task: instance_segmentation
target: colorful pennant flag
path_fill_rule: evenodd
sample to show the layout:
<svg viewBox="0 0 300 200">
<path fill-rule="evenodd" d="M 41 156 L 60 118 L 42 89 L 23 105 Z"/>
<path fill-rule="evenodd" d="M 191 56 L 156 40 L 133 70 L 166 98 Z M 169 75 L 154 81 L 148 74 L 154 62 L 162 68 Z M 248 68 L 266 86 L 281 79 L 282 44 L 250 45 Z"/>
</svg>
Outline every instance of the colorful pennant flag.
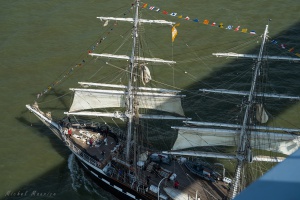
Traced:
<svg viewBox="0 0 300 200">
<path fill-rule="evenodd" d="M 272 40 L 271 43 L 275 44 L 279 43 L 275 40 Z"/>
<path fill-rule="evenodd" d="M 234 27 L 232 25 L 228 25 L 226 29 L 230 30 Z"/>
<path fill-rule="evenodd" d="M 209 20 L 205 19 L 203 22 L 203 24 L 208 25 L 209 24 Z"/>
<path fill-rule="evenodd" d="M 178 33 L 176 27 L 177 26 L 181 25 L 180 24 L 180 23 L 176 24 L 172 27 L 172 41 L 173 43 Z"/>
<path fill-rule="evenodd" d="M 240 26 L 237 26 L 234 31 L 239 31 Z"/>
<path fill-rule="evenodd" d="M 163 10 L 162 13 L 163 14 L 167 15 L 169 13 L 167 11 Z"/>
<path fill-rule="evenodd" d="M 179 26 L 179 24 L 177 24 L 172 27 L 172 41 L 173 43 L 177 35 L 177 31 L 176 26 Z M 279 46 L 283 49 L 287 49 L 288 52 L 293 53 L 295 49 L 294 47 L 291 48 L 290 46 L 289 48 L 284 44 L 280 44 Z M 229 25 L 225 28 L 228 30 L 233 30 L 237 32 L 239 31 L 241 27 L 239 24 L 235 29 L 232 25 Z M 150 6 L 149 9 L 150 10 L 154 10 L 157 12 L 161 11 L 159 10 L 161 9 L 154 6 Z M 184 19 L 182 15 L 179 15 L 178 18 L 181 19 L 190 20 L 190 17 L 188 16 L 187 15 Z M 247 33 L 248 31 L 247 27 L 240 30 L 242 33 Z M 203 22 L 203 24 L 207 25 L 209 24 L 209 20 L 205 19 Z M 220 28 L 224 28 L 224 24 L 222 22 L 217 26 Z M 253 30 L 252 29 L 249 33 L 252 35 L 254 35 L 257 33 Z M 168 11 L 164 10 L 160 13 L 167 15 L 168 15 Z M 169 14 L 174 17 L 177 16 L 177 13 L 173 12 Z M 274 44 L 278 45 L 278 43 L 276 40 L 272 40 L 271 43 Z M 146 3 L 144 4 L 143 4 L 142 8 L 145 8 L 149 5 Z M 300 57 L 300 53 L 298 52 L 293 55 Z M 199 22 L 198 18 L 196 18 L 192 20 L 195 22 Z M 212 22 L 211 25 L 212 26 L 216 26 L 216 22 Z M 97 45 L 102 42 L 105 38 L 102 38 L 98 44 L 97 42 Z M 108 22 L 106 21 L 104 24 L 104 26 L 106 26 Z M 109 31 L 108 34 L 110 33 Z"/>
<path fill-rule="evenodd" d="M 287 51 L 292 52 L 294 51 L 294 47 L 292 48 L 291 48 Z"/>
</svg>

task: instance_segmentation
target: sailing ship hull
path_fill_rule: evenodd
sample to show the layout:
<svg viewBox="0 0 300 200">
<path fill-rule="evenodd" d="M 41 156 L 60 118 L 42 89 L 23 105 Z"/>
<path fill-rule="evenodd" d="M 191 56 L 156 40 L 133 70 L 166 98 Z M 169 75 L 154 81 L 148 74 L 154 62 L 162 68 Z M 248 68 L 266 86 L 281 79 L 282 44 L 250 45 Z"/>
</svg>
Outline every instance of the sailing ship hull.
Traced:
<svg viewBox="0 0 300 200">
<path fill-rule="evenodd" d="M 93 181 L 96 184 L 100 187 L 109 192 L 119 199 L 146 200 L 153 200 L 157 198 L 156 196 L 149 193 L 148 193 L 144 195 L 142 193 L 138 193 L 138 192 L 115 180 L 106 175 L 105 172 L 88 161 L 81 156 L 80 153 L 76 152 L 76 149 L 73 149 L 71 144 L 68 143 L 71 141 L 65 140 L 66 145 L 69 149 L 76 157 L 79 162 L 78 162 L 83 169 L 87 172 L 89 176 Z M 37 112 L 33 110 L 31 110 L 61 141 L 64 141 L 63 136 L 64 134 L 60 127 L 55 123 L 45 118 Z"/>
<path fill-rule="evenodd" d="M 153 200 L 157 198 L 158 197 L 147 195 L 142 195 L 138 193 L 130 188 L 127 187 L 123 184 L 113 179 L 112 179 L 100 172 L 89 166 L 87 162 L 81 160 L 82 158 L 75 154 L 77 159 L 82 167 L 89 175 L 89 176 L 93 181 L 95 183 L 106 191 L 112 194 L 119 199 L 130 199 L 149 200 Z"/>
</svg>

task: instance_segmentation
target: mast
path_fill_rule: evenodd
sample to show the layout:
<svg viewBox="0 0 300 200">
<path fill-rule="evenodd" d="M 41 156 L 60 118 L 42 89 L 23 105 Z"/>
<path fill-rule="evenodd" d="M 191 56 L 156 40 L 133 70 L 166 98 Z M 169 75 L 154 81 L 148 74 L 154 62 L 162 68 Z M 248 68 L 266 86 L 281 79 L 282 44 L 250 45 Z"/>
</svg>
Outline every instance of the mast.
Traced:
<svg viewBox="0 0 300 200">
<path fill-rule="evenodd" d="M 241 130 L 240 139 L 238 145 L 237 152 L 238 164 L 236 170 L 233 186 L 232 194 L 231 198 L 233 199 L 237 194 L 239 192 L 240 186 L 240 182 L 241 174 L 245 161 L 252 162 L 252 157 L 250 139 L 251 135 L 248 130 L 247 132 L 247 127 L 250 126 L 250 121 L 251 119 L 249 118 L 250 110 L 253 106 L 254 93 L 255 91 L 259 72 L 263 58 L 264 47 L 268 31 L 268 25 L 266 25 L 265 31 L 263 36 L 263 40 L 261 45 L 260 50 L 255 67 L 254 77 L 253 78 L 249 96 L 248 99 L 248 103 L 245 111 L 244 118 Z"/>
<path fill-rule="evenodd" d="M 133 129 L 133 120 L 135 112 L 134 107 L 134 98 L 133 87 L 134 75 L 133 77 L 135 62 L 136 52 L 136 48 L 138 36 L 138 24 L 139 4 L 139 0 L 136 0 L 136 7 L 134 20 L 133 33 L 133 41 L 132 50 L 129 67 L 130 75 L 128 85 L 128 97 L 127 95 L 128 101 L 127 109 L 128 119 L 127 135 L 126 154 L 126 159 L 127 163 L 129 161 L 130 153 L 130 146 L 132 137 Z"/>
<path fill-rule="evenodd" d="M 126 86 L 108 84 L 80 83 L 86 86 L 91 86 L 109 87 L 123 89 L 128 90 L 125 94 L 126 101 L 125 105 L 126 109 L 126 113 L 121 113 L 121 115 L 116 116 L 112 113 L 91 113 L 81 112 L 82 115 L 105 116 L 111 116 L 124 119 L 126 116 L 128 121 L 127 126 L 127 134 L 126 155 L 125 157 L 127 162 L 130 161 L 130 151 L 131 141 L 134 134 L 137 131 L 134 124 L 138 122 L 138 118 L 140 118 L 138 111 L 138 97 L 139 93 L 138 90 L 147 90 L 153 92 L 157 91 L 163 95 L 169 93 L 173 92 L 169 90 L 165 90 L 158 88 L 151 90 L 148 88 L 138 87 L 135 85 L 135 80 L 137 75 L 138 65 L 139 62 L 145 62 L 170 64 L 174 64 L 177 62 L 155 58 L 147 58 L 138 56 L 139 48 L 138 31 L 140 23 L 158 24 L 173 25 L 176 23 L 163 20 L 151 20 L 143 19 L 139 18 L 139 0 L 135 0 L 135 13 L 133 18 L 126 18 L 104 17 L 97 17 L 98 19 L 107 21 L 111 20 L 120 21 L 133 22 L 133 27 L 132 34 L 133 40 L 131 56 L 123 55 L 119 55 L 104 53 L 99 54 L 95 53 L 89 53 L 90 56 L 97 57 L 101 57 L 113 59 L 117 59 L 130 60 L 129 67 L 129 76 L 128 85 Z M 161 116 L 153 116 L 141 115 L 141 117 L 149 118 L 153 118 L 161 119 L 165 117 Z M 167 116 L 166 119 L 171 118 Z M 184 118 L 180 117 L 179 120 Z"/>
</svg>

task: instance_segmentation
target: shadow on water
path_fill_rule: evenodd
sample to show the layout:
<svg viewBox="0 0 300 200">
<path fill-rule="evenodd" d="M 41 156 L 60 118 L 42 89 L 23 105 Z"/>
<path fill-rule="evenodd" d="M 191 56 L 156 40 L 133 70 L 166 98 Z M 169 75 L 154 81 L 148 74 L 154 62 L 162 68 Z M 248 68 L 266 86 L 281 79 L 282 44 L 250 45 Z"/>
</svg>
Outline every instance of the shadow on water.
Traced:
<svg viewBox="0 0 300 200">
<path fill-rule="evenodd" d="M 252 77 L 255 64 L 254 60 L 246 59 L 227 58 L 232 60 L 231 62 L 224 64 L 221 68 L 210 73 L 209 76 L 189 86 L 187 90 L 210 89 L 216 88 L 221 89 L 225 89 L 241 91 L 250 91 Z M 224 122 L 229 119 L 223 117 L 228 115 L 228 113 L 235 113 L 239 109 L 243 99 L 246 100 L 246 96 L 219 94 L 210 93 L 209 95 L 199 91 L 199 96 L 188 101 L 184 106 L 187 116 L 191 117 L 196 121 L 198 120 Z M 294 96 L 300 96 L 298 86 L 300 83 L 299 74 L 299 63 L 292 63 L 289 61 L 275 61 L 277 60 L 265 62 L 266 70 L 263 72 L 267 74 L 266 78 L 268 82 L 265 88 L 266 88 L 265 93 L 273 93 Z M 298 23 L 293 25 L 288 29 L 269 39 L 267 46 L 268 55 L 274 56 L 278 55 L 299 58 L 293 54 L 298 52 L 289 52 L 288 49 L 282 49 L 280 44 L 289 44 L 289 48 L 299 46 L 300 42 L 300 37 L 297 37 L 297 34 L 300 30 L 300 23 Z M 266 98 L 266 111 L 271 110 L 271 116 L 275 117 L 287 110 L 300 101 L 296 100 L 291 100 L 271 98 Z M 245 54 L 258 54 L 260 47 L 260 42 L 258 46 Z M 215 57 L 216 60 L 224 61 L 226 58 L 219 58 Z M 278 41 L 278 44 L 272 44 L 272 40 Z M 205 115 L 208 113 L 215 113 L 212 115 Z M 214 99 L 219 99 L 218 101 L 214 101 Z M 195 110 L 199 111 L 196 114 Z M 271 32 L 270 27 L 269 28 L 269 32 Z"/>
<path fill-rule="evenodd" d="M 35 179 L 30 181 L 23 186 L 13 191 L 10 191 L 13 195 L 1 197 L 1 199 L 24 199 L 22 196 L 18 197 L 18 193 L 25 193 L 27 190 L 27 195 L 29 195 L 36 190 L 43 192 L 56 193 L 56 197 L 36 197 L 39 199 L 64 199 L 68 198 L 77 199 L 83 199 L 73 193 L 77 193 L 70 188 L 70 173 L 67 164 L 67 160 L 41 176 Z M 208 77 L 188 87 L 187 89 L 193 89 L 206 88 L 207 85 L 212 85 L 216 86 L 220 82 L 227 82 L 228 79 L 234 78 L 234 75 L 238 73 L 242 70 L 247 72 L 244 79 L 240 80 L 239 88 L 230 88 L 233 89 L 241 89 L 250 88 L 248 80 L 251 80 L 252 72 L 253 71 L 246 69 L 253 66 L 252 61 L 233 60 L 233 61 L 220 69 L 215 71 Z M 44 126 L 40 122 L 34 125 L 37 130 L 40 137 L 48 137 L 51 144 L 61 156 L 67 159 L 70 153 L 64 146 L 64 144 L 55 136 Z M 187 115 L 195 115 L 193 108 L 197 108 L 196 110 L 202 111 L 208 109 L 213 113 L 220 112 L 220 108 L 225 107 L 221 104 L 215 104 L 209 99 L 196 98 L 193 99 L 193 104 L 189 104 L 187 109 L 188 111 Z M 299 68 L 288 67 L 289 63 L 282 65 L 280 61 L 279 65 L 272 61 L 269 71 L 273 74 L 277 71 L 283 72 L 284 74 L 293 78 L 295 74 L 299 74 Z M 294 39 L 293 43 L 298 44 L 300 43 L 299 38 L 290 37 L 300 32 L 300 23 L 292 25 L 290 30 L 287 30 L 279 34 L 275 38 L 284 42 L 288 37 L 290 42 L 292 38 Z M 273 111 L 273 115 L 277 115 L 294 105 L 297 102 L 291 101 L 286 101 L 285 104 L 281 104 Z M 198 112 L 194 119 L 201 119 L 207 121 L 216 117 L 214 116 L 205 116 L 205 112 Z M 282 82 L 276 91 L 283 92 L 290 87 L 289 82 Z M 21 123 L 27 125 L 32 124 L 24 117 L 20 117 L 16 119 Z M 300 80 L 299 77 L 293 79 L 294 85 L 300 85 Z M 218 114 L 220 119 L 229 111 L 226 110 Z M 55 184 L 50 187 L 56 191 L 47 191 L 48 184 Z M 62 96 L 62 91 L 56 91 L 53 93 L 57 96 Z M 94 199 L 99 198 L 99 196 L 94 196 L 90 197 L 89 194 L 82 195 Z M 68 107 L 68 103 L 66 101 L 62 100 L 63 107 Z M 251 54 L 257 54 L 257 48 L 249 52 Z M 295 89 L 291 95 L 297 95 L 298 90 Z M 237 109 L 236 105 L 232 105 L 230 109 Z M 273 80 L 270 75 L 270 81 L 278 82 L 278 80 Z M 236 63 L 241 61 L 244 66 Z M 30 200 L 30 196 L 24 196 L 26 197 Z M 223 58 L 215 58 L 219 60 Z M 46 132 L 50 134 L 45 134 Z"/>
<path fill-rule="evenodd" d="M 39 137 L 47 137 L 50 143 L 55 150 L 61 157 L 65 158 L 64 161 L 33 180 L 29 181 L 22 186 L 14 190 L 5 191 L 5 194 L 1 194 L 0 199 L 5 200 L 50 199 L 68 199 L 66 198 L 75 199 L 114 199 L 116 198 L 97 186 L 92 181 L 79 166 L 76 159 L 71 159 L 71 153 L 68 148 L 66 148 L 62 141 L 57 138 L 45 125 L 39 122 L 32 123 L 23 115 L 27 112 L 22 111 L 22 116 L 16 119 L 24 125 L 33 126 L 33 128 L 38 130 L 37 133 Z"/>
</svg>

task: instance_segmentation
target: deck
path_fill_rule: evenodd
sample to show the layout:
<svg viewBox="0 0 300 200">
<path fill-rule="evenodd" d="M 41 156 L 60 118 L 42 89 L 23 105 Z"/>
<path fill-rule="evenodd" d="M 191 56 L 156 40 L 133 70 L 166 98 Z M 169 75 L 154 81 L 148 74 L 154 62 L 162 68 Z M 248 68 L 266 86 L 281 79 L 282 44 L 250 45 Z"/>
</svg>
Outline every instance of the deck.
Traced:
<svg viewBox="0 0 300 200">
<path fill-rule="evenodd" d="M 166 192 L 175 199 L 179 200 L 187 199 L 191 200 L 197 197 L 202 200 L 207 199 L 224 199 L 227 195 L 227 185 L 223 181 L 219 181 L 212 183 L 193 174 L 188 170 L 184 164 L 175 159 L 168 164 L 162 163 L 157 163 L 147 159 L 148 160 L 135 170 L 140 178 L 139 184 L 147 186 L 146 193 L 153 196 L 156 196 L 159 183 L 161 180 L 160 189 L 160 194 L 165 195 L 160 198 L 163 199 L 167 196 Z M 111 177 L 119 182 L 128 186 L 129 187 L 134 188 L 136 183 L 132 179 L 132 174 L 133 170 L 132 167 L 123 165 L 113 158 L 123 156 L 122 146 L 121 142 L 117 141 L 116 138 L 106 133 L 103 134 L 96 132 L 92 129 L 84 129 L 82 128 L 78 129 L 73 126 L 72 128 L 72 134 L 69 138 L 75 145 L 91 157 L 98 162 L 98 167 L 103 169 L 109 161 L 112 161 L 115 169 Z M 176 179 L 179 183 L 178 189 L 174 189 L 174 182 Z M 92 138 L 92 144 L 89 142 Z"/>
</svg>

